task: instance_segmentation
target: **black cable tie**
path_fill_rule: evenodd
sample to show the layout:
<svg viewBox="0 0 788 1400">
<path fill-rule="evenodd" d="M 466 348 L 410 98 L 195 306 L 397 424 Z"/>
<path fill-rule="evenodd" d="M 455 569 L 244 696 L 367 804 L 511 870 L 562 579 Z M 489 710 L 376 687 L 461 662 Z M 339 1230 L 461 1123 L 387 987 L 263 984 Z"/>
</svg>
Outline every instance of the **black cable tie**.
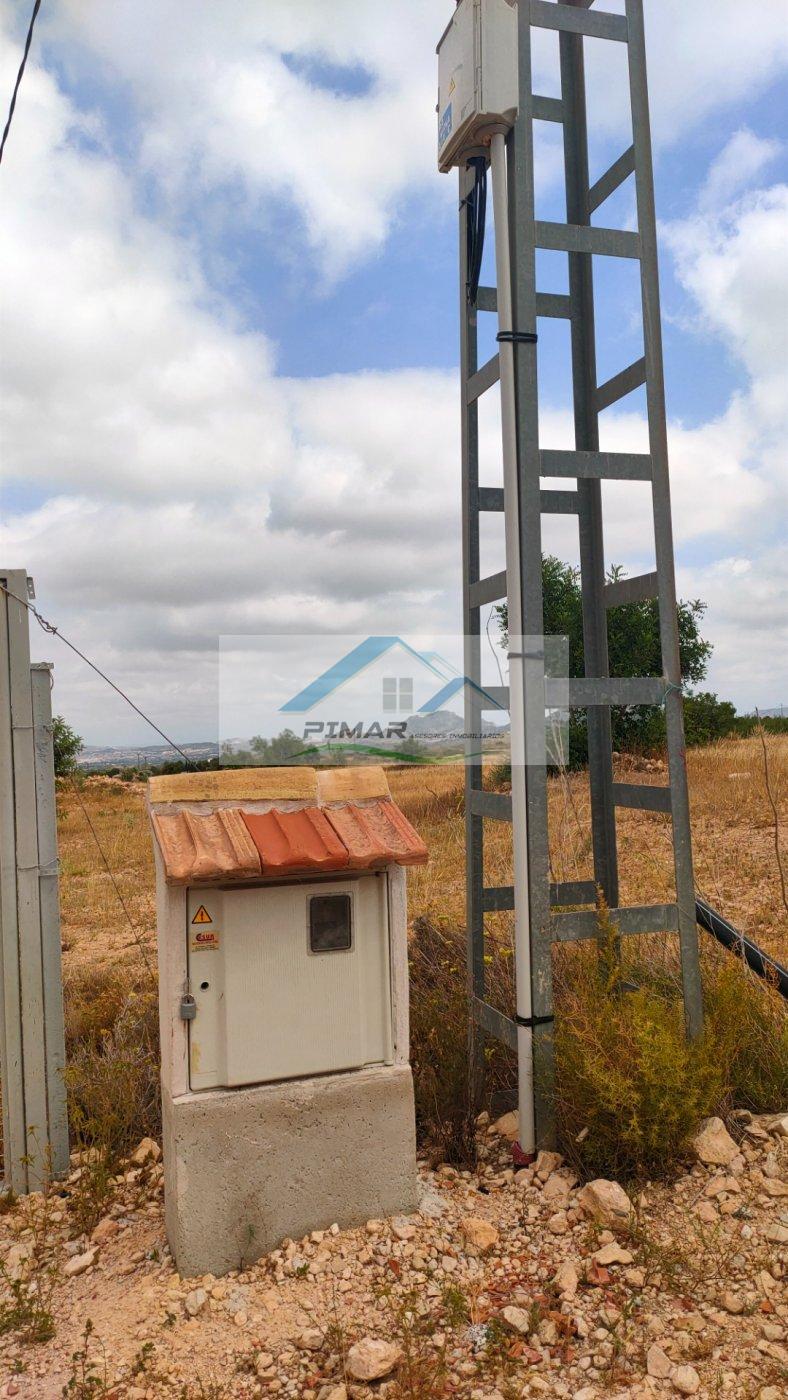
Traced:
<svg viewBox="0 0 788 1400">
<path fill-rule="evenodd" d="M 497 342 L 517 345 L 520 344 L 538 344 L 538 337 L 537 333 L 514 331 L 499 332 L 496 338 Z"/>
<path fill-rule="evenodd" d="M 516 1026 L 526 1028 L 533 1028 L 554 1023 L 555 1019 L 554 1015 L 544 1016 L 532 1016 L 527 1018 L 516 1015 L 514 1018 Z"/>
</svg>

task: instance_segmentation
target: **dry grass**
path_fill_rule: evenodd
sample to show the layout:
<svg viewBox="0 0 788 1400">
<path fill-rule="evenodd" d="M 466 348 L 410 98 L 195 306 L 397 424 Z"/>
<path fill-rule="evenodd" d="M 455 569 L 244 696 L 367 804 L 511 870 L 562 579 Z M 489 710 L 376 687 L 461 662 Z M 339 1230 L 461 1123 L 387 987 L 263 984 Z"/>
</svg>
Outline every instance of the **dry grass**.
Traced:
<svg viewBox="0 0 788 1400">
<path fill-rule="evenodd" d="M 145 807 L 144 784 L 127 784 L 115 779 L 93 778 L 80 784 L 78 793 L 69 781 L 58 783 L 58 829 L 62 876 L 60 890 L 64 964 L 67 976 L 76 968 L 107 960 L 118 966 L 132 966 L 142 961 L 135 930 L 155 965 L 155 903 L 154 870 L 150 826 Z M 85 813 L 84 806 L 112 870 L 133 923 L 132 930 L 99 853 Z"/>
<path fill-rule="evenodd" d="M 728 919 L 781 961 L 788 961 L 788 917 L 783 905 L 774 848 L 774 822 L 766 789 L 760 740 L 729 740 L 689 752 L 688 761 L 697 889 Z M 431 852 L 431 864 L 410 874 L 410 906 L 413 917 L 424 916 L 443 928 L 464 924 L 464 823 L 461 769 L 395 770 L 389 776 L 392 793 L 427 842 Z M 621 899 L 624 904 L 656 903 L 675 897 L 669 817 L 620 810 L 618 816 Z M 550 853 L 553 877 L 558 881 L 593 878 L 590 837 L 590 801 L 586 773 L 552 777 L 549 784 Z M 511 831 L 507 825 L 488 822 L 485 827 L 485 880 L 488 885 L 507 885 L 512 879 Z M 788 853 L 788 737 L 766 736 L 771 782 L 780 817 L 783 852 Z M 665 783 L 667 770 L 661 762 L 620 757 L 616 761 L 616 778 L 621 781 Z M 511 917 L 502 915 L 494 921 L 497 935 L 509 936 Z"/>
<path fill-rule="evenodd" d="M 717 909 L 779 959 L 788 960 L 788 917 L 783 906 L 774 849 L 774 823 L 766 791 L 760 740 L 726 740 L 707 748 L 691 750 L 688 758 L 697 888 Z M 106 960 L 133 967 L 140 959 L 138 946 L 107 875 L 82 810 L 69 784 L 61 784 L 58 796 L 63 934 L 66 970 Z M 393 794 L 431 848 L 431 864 L 409 873 L 411 918 L 425 917 L 442 928 L 464 924 L 464 810 L 461 768 L 397 769 L 388 774 Z M 82 785 L 81 794 L 136 926 L 152 957 L 155 952 L 155 911 L 153 861 L 143 785 L 93 778 Z M 669 818 L 621 810 L 619 818 L 622 902 L 656 902 L 673 894 Z M 551 779 L 549 789 L 552 871 L 556 880 L 592 878 L 588 776 L 577 773 Z M 788 736 L 766 736 L 771 780 L 780 815 L 783 851 L 788 855 Z M 490 886 L 511 883 L 511 832 L 506 824 L 486 823 L 485 879 Z M 618 758 L 616 777 L 627 781 L 664 783 L 666 770 L 659 762 Z M 497 935 L 508 937 L 511 922 L 504 914 L 494 921 Z"/>
<path fill-rule="evenodd" d="M 154 883 L 151 838 L 142 785 L 91 779 L 76 793 L 70 784 L 61 785 L 59 799 L 66 1010 L 72 1119 L 80 1145 L 97 1147 L 103 1176 L 142 1134 L 158 1130 Z M 414 1062 L 422 1137 L 439 1156 L 466 1157 L 477 1100 L 467 1083 L 467 1023 L 464 968 L 465 856 L 463 773 L 458 767 L 390 771 L 391 792 L 430 846 L 430 864 L 409 872 Z M 689 764 L 697 886 L 731 921 L 785 962 L 788 946 L 775 849 L 774 821 L 766 790 L 761 742 L 753 737 L 690 752 Z M 785 1074 L 786 1037 L 783 1007 L 701 934 L 709 1022 L 726 1063 L 724 1080 L 708 1096 L 721 1111 L 734 1104 L 772 1107 L 775 1074 Z M 557 1015 L 578 1032 L 572 1042 L 574 1099 L 566 1090 L 563 1116 L 567 1133 L 594 1115 L 600 1130 L 587 1141 L 602 1152 L 619 1106 L 594 1088 L 595 1068 L 583 1050 L 596 1042 L 614 1065 L 623 1045 L 642 1041 L 642 1026 L 624 1020 L 611 1038 L 599 1017 L 591 963 L 578 978 L 577 949 L 560 948 L 555 957 Z M 619 812 L 622 903 L 649 903 L 673 897 L 669 821 L 664 815 Z M 549 784 L 551 874 L 557 880 L 592 878 L 587 774 L 552 777 Z M 670 1027 L 679 1027 L 676 938 L 625 939 L 626 973 L 658 999 L 674 1003 L 663 1026 L 666 1061 L 675 1077 L 694 1075 L 693 1065 L 669 1065 L 674 1052 Z M 512 1012 L 512 915 L 500 914 L 487 918 L 488 997 L 503 1010 Z M 485 884 L 508 885 L 512 877 L 511 828 L 489 821 L 485 829 Z M 788 737 L 767 737 L 771 789 L 788 834 Z M 512 1086 L 511 1056 L 487 1044 L 487 1088 L 499 1105 Z M 663 764 L 619 756 L 616 777 L 635 782 L 665 782 Z M 88 825 L 85 808 L 110 864 L 133 926 L 120 904 Z M 658 1088 L 664 1070 L 644 1063 L 638 1093 L 649 1082 Z M 85 1193 L 88 1214 L 101 1205 L 102 1181 Z M 720 1029 L 731 1019 L 736 1027 L 733 1043 Z M 672 1135 L 678 1144 L 687 1136 L 683 1121 Z"/>
</svg>

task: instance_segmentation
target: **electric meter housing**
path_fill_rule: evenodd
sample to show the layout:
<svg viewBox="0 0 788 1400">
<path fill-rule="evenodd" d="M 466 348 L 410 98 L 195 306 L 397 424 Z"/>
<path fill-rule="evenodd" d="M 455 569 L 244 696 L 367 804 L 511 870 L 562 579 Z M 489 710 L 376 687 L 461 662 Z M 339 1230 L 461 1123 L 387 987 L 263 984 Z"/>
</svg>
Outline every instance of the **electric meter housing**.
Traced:
<svg viewBox="0 0 788 1400">
<path fill-rule="evenodd" d="M 440 170 L 445 173 L 461 163 L 465 153 L 480 143 L 485 130 L 493 126 L 512 126 L 517 114 L 519 94 L 517 5 L 509 0 L 461 0 L 439 44 L 438 161 Z"/>
</svg>

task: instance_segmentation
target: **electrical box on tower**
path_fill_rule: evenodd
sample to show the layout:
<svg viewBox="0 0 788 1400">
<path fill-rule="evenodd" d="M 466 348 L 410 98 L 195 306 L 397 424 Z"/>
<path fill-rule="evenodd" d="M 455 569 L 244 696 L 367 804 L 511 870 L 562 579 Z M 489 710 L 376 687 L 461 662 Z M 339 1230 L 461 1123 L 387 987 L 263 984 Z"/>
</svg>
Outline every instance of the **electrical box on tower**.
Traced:
<svg viewBox="0 0 788 1400">
<path fill-rule="evenodd" d="M 516 0 L 461 0 L 439 44 L 438 165 L 444 173 L 460 163 L 465 152 L 478 145 L 491 127 L 512 126 L 518 109 L 518 37 Z"/>
</svg>

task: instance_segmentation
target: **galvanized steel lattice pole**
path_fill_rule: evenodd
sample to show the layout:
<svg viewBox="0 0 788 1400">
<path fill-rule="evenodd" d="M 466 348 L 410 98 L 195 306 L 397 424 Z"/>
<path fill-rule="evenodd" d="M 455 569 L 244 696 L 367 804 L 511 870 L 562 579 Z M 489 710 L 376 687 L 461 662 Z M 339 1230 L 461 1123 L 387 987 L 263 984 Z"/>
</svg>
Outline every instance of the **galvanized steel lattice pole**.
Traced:
<svg viewBox="0 0 788 1400">
<path fill-rule="evenodd" d="M 466 677 L 481 687 L 481 608 L 519 587 L 523 635 L 534 639 L 543 633 L 541 514 L 560 513 L 578 518 L 585 677 L 568 681 L 569 705 L 587 710 L 594 879 L 551 886 L 549 877 L 546 767 L 532 756 L 543 740 L 546 685 L 538 667 L 525 667 L 525 728 L 529 761 L 521 771 L 512 770 L 512 784 L 524 785 L 531 954 L 530 1016 L 534 1046 L 536 1143 L 545 1147 L 553 1142 L 552 944 L 597 937 L 596 894 L 601 888 L 620 934 L 678 933 L 687 1030 L 694 1037 L 703 1026 L 687 789 L 666 429 L 655 215 L 642 0 L 626 0 L 624 16 L 597 11 L 592 0 L 519 0 L 519 111 L 507 144 L 514 331 L 535 336 L 540 317 L 564 318 L 571 330 L 575 450 L 541 450 L 536 342 L 516 345 L 517 500 L 502 489 L 479 487 L 478 402 L 500 377 L 499 356 L 478 367 L 477 316 L 498 311 L 496 289 L 481 287 L 474 305 L 466 297 L 467 237 L 463 203 L 473 184 L 472 170 L 460 168 L 460 237 L 464 607 Z M 480 1072 L 482 1035 L 493 1035 L 516 1051 L 523 1018 L 511 1019 L 486 1002 L 484 967 L 485 914 L 515 908 L 514 888 L 484 888 L 484 821 L 512 819 L 512 798 L 484 791 L 477 743 L 482 717 L 479 690 L 466 685 L 466 821 L 468 968 L 475 1070 Z M 627 45 L 634 143 L 594 185 L 590 185 L 584 63 L 584 35 Z M 626 257 L 640 263 L 645 355 L 604 384 L 597 384 L 593 256 Z M 672 815 L 676 902 L 638 908 L 620 906 L 616 829 L 616 807 Z M 651 482 L 657 567 L 652 573 L 611 583 L 604 578 L 602 480 Z M 613 773 L 610 706 L 665 704 L 670 782 L 663 787 L 616 783 Z M 662 664 L 661 677 L 613 678 L 609 676 L 607 615 L 612 606 L 658 599 Z M 535 212 L 533 124 L 538 119 L 563 125 L 567 224 L 538 221 Z M 649 437 L 649 454 L 599 452 L 599 414 L 645 384 Z M 506 573 L 480 579 L 480 514 L 515 510 L 520 520 L 516 579 L 509 558 Z M 530 33 L 535 25 L 559 32 L 561 98 L 533 94 Z M 635 177 L 638 228 L 632 232 L 593 226 L 592 215 L 629 176 Z M 539 293 L 535 259 L 539 247 L 565 253 L 568 259 L 569 295 Z M 563 477 L 577 489 L 542 490 L 541 477 Z"/>
</svg>

